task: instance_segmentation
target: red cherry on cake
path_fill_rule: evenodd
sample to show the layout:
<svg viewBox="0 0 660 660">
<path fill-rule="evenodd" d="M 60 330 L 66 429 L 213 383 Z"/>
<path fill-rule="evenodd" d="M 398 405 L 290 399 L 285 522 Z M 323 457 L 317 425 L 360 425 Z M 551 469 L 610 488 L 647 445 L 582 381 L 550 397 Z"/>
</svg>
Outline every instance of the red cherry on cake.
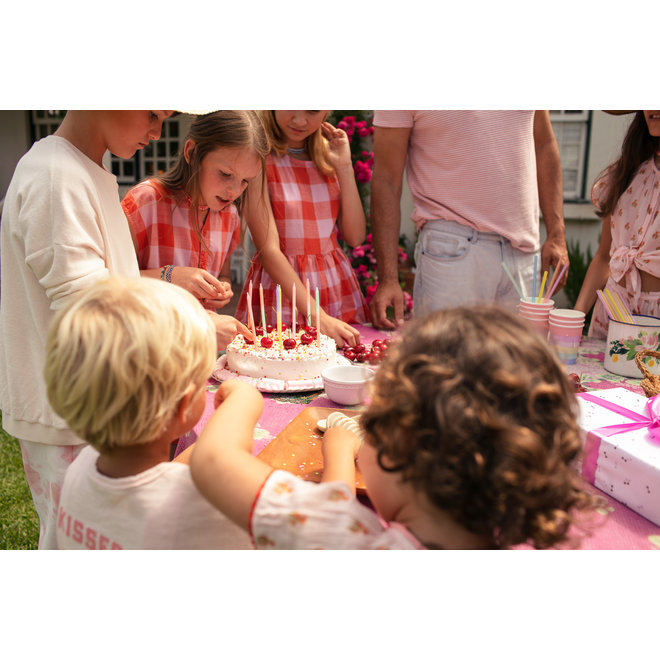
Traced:
<svg viewBox="0 0 660 660">
<path fill-rule="evenodd" d="M 259 326 L 255 328 L 255 335 L 258 336 L 262 336 L 265 334 L 264 331 L 263 327 Z"/>
<path fill-rule="evenodd" d="M 305 332 L 311 336 L 314 340 L 317 336 L 317 331 L 316 327 L 310 326 L 306 326 L 305 328 Z"/>
<path fill-rule="evenodd" d="M 269 337 L 263 337 L 261 340 L 261 346 L 265 348 L 271 348 L 273 345 L 273 339 Z"/>
<path fill-rule="evenodd" d="M 308 345 L 312 343 L 314 341 L 314 337 L 308 333 L 304 332 L 300 337 L 300 340 L 302 344 Z"/>
<path fill-rule="evenodd" d="M 282 321 L 281 326 L 281 330 L 284 331 L 288 328 L 287 327 L 286 323 L 283 323 Z"/>
<path fill-rule="evenodd" d="M 244 337 L 244 339 L 245 343 L 250 345 L 254 344 L 254 342 L 246 337 Z"/>
<path fill-rule="evenodd" d="M 288 350 L 294 349 L 296 347 L 296 343 L 295 339 L 291 338 L 288 338 L 283 341 L 283 347 Z"/>
<path fill-rule="evenodd" d="M 271 333 L 274 329 L 273 325 L 269 324 L 267 324 L 266 329 L 267 333 Z"/>
</svg>

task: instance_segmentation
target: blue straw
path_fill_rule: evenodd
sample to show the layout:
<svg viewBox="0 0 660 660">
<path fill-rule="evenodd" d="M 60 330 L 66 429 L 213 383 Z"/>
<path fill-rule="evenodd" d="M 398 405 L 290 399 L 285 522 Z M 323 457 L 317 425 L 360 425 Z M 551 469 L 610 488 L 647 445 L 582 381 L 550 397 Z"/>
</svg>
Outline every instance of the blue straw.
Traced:
<svg viewBox="0 0 660 660">
<path fill-rule="evenodd" d="M 534 260 L 533 283 L 533 287 L 532 298 L 533 300 L 537 298 L 536 291 L 537 272 L 538 266 L 538 256 L 536 253 L 534 256 Z"/>
</svg>

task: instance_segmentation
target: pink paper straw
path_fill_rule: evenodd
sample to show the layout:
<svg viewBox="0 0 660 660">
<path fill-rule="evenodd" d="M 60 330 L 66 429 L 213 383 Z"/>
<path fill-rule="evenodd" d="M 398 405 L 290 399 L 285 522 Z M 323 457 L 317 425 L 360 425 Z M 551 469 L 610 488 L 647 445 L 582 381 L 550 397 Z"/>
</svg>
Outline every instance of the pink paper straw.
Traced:
<svg viewBox="0 0 660 660">
<path fill-rule="evenodd" d="M 566 262 L 560 271 L 558 276 L 555 279 L 553 276 L 554 282 L 551 287 L 548 291 L 544 299 L 545 300 L 550 300 L 552 295 L 555 291 L 559 283 L 563 277 L 569 266 L 569 262 Z"/>
</svg>

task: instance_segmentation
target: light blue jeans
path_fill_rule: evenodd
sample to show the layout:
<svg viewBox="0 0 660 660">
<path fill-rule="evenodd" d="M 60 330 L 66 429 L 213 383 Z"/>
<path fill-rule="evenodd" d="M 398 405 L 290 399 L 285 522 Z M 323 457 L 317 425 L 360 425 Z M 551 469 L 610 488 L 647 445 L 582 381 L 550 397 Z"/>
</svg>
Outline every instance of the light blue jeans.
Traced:
<svg viewBox="0 0 660 660">
<path fill-rule="evenodd" d="M 415 316 L 420 316 L 434 310 L 451 307 L 484 303 L 500 303 L 514 311 L 520 297 L 503 268 L 502 261 L 506 264 L 524 295 L 532 295 L 532 288 L 535 253 L 522 252 L 511 245 L 510 241 L 495 233 L 481 232 L 449 220 L 429 220 L 422 226 L 415 249 L 416 270 L 413 295 Z M 540 285 L 537 277 L 537 290 Z"/>
</svg>

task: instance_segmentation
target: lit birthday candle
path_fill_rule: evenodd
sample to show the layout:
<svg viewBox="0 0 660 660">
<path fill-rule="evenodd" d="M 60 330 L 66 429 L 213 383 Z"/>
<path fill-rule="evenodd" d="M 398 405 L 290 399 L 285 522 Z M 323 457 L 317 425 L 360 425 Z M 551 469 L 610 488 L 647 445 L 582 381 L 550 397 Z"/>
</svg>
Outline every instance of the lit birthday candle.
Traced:
<svg viewBox="0 0 660 660">
<path fill-rule="evenodd" d="M 310 286 L 309 279 L 307 279 L 306 282 L 307 305 L 307 325 L 311 327 L 311 315 L 310 292 Z"/>
<path fill-rule="evenodd" d="M 278 343 L 281 350 L 283 349 L 282 342 L 281 319 L 281 289 L 280 285 L 277 285 L 276 292 L 276 309 L 277 329 L 277 333 Z"/>
<path fill-rule="evenodd" d="M 296 329 L 296 292 L 295 281 L 292 286 L 291 309 L 291 336 L 295 339 Z"/>
<path fill-rule="evenodd" d="M 266 327 L 265 310 L 264 303 L 263 288 L 261 282 L 259 285 L 260 307 L 261 315 L 261 319 L 263 330 L 264 337 L 266 334 Z"/>
<path fill-rule="evenodd" d="M 321 341 L 320 320 L 320 312 L 319 291 L 317 286 L 315 293 L 316 303 L 316 321 L 317 341 L 317 345 L 320 349 L 321 345 Z"/>
</svg>

